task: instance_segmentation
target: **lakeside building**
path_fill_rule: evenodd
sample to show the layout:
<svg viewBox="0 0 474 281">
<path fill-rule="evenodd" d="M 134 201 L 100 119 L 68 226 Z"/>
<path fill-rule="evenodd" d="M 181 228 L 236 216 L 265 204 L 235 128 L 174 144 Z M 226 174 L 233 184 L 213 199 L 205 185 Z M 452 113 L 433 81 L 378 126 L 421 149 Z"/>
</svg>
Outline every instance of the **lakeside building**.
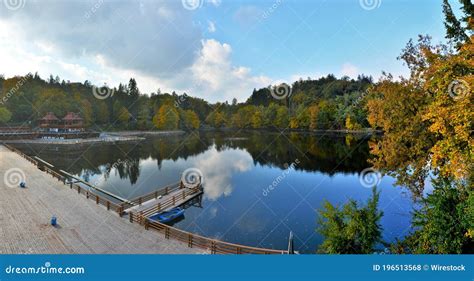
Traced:
<svg viewBox="0 0 474 281">
<path fill-rule="evenodd" d="M 40 130 L 55 133 L 68 133 L 83 132 L 85 131 L 83 118 L 80 115 L 73 112 L 68 112 L 61 120 L 52 112 L 48 112 L 46 115 L 38 120 Z"/>
</svg>

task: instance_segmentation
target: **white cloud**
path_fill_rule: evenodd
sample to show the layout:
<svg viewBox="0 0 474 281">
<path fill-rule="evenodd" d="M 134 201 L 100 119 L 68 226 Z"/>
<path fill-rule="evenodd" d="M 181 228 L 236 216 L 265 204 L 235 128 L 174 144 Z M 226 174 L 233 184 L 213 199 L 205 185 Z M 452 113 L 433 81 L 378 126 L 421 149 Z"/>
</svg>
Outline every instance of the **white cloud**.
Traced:
<svg viewBox="0 0 474 281">
<path fill-rule="evenodd" d="M 351 78 L 356 78 L 360 73 L 359 68 L 354 65 L 353 65 L 350 63 L 344 63 L 341 70 L 341 76 L 347 76 Z"/>
<path fill-rule="evenodd" d="M 220 6 L 221 2 L 221 0 L 208 0 L 206 1 L 216 7 Z"/>
<path fill-rule="evenodd" d="M 29 1 L 22 10 L 13 12 L 6 9 L 0 9 L 0 19 L 8 22 L 23 38 L 25 42 L 54 42 L 56 56 L 80 58 L 84 56 L 102 55 L 110 65 L 119 68 L 126 68 L 162 77 L 171 76 L 192 64 L 199 49 L 202 32 L 199 27 L 193 24 L 192 14 L 185 11 L 182 7 L 180 1 L 139 1 L 86 0 L 82 1 Z"/>
<path fill-rule="evenodd" d="M 208 21 L 208 29 L 207 27 L 208 32 L 212 33 L 216 32 L 216 27 L 214 22 L 210 21 Z"/>
<path fill-rule="evenodd" d="M 233 176 L 236 174 L 248 171 L 253 167 L 253 159 L 250 154 L 246 151 L 238 149 L 230 149 L 218 152 L 214 146 L 213 148 L 198 156 L 192 162 L 193 165 L 202 171 L 204 178 L 204 182 L 205 196 L 210 200 L 216 200 L 223 196 L 229 196 L 232 192 L 234 188 L 231 181 Z M 229 159 L 239 159 L 234 161 L 229 161 Z"/>
<path fill-rule="evenodd" d="M 271 82 L 271 79 L 264 76 L 253 76 L 249 68 L 241 66 L 233 66 L 231 59 L 231 54 L 232 50 L 231 46 L 225 43 L 221 43 L 213 39 L 202 40 L 202 48 L 197 59 L 190 69 L 192 84 L 190 90 L 191 93 L 196 92 L 200 92 L 204 98 L 215 101 L 218 100 L 222 101 L 226 100 L 230 101 L 234 97 L 241 101 L 249 96 L 253 88 L 267 87 Z"/>
<path fill-rule="evenodd" d="M 0 9 L 0 73 L 8 77 L 38 72 L 43 79 L 51 75 L 59 75 L 61 79 L 77 82 L 88 80 L 97 85 L 107 84 L 113 87 L 126 82 L 132 77 L 136 78 L 141 91 L 150 94 L 160 88 L 165 92 L 187 93 L 213 102 L 231 100 L 235 97 L 241 102 L 249 97 L 253 88 L 267 87 L 273 81 L 265 76 L 253 74 L 251 69 L 245 66 L 237 65 L 232 61 L 232 46 L 213 39 L 202 39 L 202 29 L 206 27 L 196 25 L 180 5 L 170 1 L 115 2 L 98 1 L 48 2 L 48 9 L 44 9 L 45 2 L 31 1 L 17 14 Z M 209 32 L 216 30 L 214 22 L 209 21 Z M 221 1 L 214 0 L 207 2 L 217 7 Z"/>
</svg>

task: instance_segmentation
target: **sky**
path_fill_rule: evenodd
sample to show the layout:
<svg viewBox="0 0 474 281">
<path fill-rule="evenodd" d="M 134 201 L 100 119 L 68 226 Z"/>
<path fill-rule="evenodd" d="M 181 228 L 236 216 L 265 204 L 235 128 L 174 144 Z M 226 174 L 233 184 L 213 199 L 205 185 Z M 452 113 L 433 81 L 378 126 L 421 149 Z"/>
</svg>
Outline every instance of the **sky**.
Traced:
<svg viewBox="0 0 474 281">
<path fill-rule="evenodd" d="M 51 74 L 67 81 L 80 82 L 87 80 L 98 86 L 107 85 L 114 88 L 134 76 L 142 93 L 177 91 L 178 95 L 184 93 L 214 102 L 230 101 L 234 98 L 244 102 L 254 89 L 284 82 L 291 83 L 301 78 L 317 78 L 331 74 L 356 78 L 359 74 L 372 75 L 376 81 L 384 70 L 396 76 L 407 75 L 407 68 L 396 58 L 410 38 L 415 38 L 420 34 L 430 34 L 436 43 L 445 40 L 441 0 L 172 0 L 115 1 L 109 0 L 2 0 L 0 4 L 0 73 L 7 77 L 37 72 L 44 80 Z"/>
</svg>

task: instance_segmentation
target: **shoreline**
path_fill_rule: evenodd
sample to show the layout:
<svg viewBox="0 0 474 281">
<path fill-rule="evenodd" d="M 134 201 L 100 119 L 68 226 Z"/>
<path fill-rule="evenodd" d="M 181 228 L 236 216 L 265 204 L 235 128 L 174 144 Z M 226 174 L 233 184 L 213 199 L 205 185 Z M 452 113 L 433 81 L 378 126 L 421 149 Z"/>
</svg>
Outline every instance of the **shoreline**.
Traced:
<svg viewBox="0 0 474 281">
<path fill-rule="evenodd" d="M 103 132 L 103 136 L 93 138 L 79 139 L 10 139 L 0 140 L 0 143 L 13 144 L 33 144 L 56 145 L 77 145 L 99 143 L 109 143 L 138 142 L 146 140 L 146 137 L 153 136 L 166 136 L 187 134 L 187 131 L 177 130 L 175 131 L 127 131 L 107 132 Z M 293 133 L 313 135 L 329 135 L 338 136 L 351 135 L 364 136 L 383 135 L 383 132 L 379 130 L 366 129 L 362 130 L 311 130 L 299 130 L 289 129 L 282 132 L 285 134 Z M 212 128 L 210 129 L 201 129 L 196 131 L 201 132 L 228 132 L 235 131 L 235 128 L 220 128 L 218 129 Z M 279 132 L 278 130 L 266 129 L 257 129 L 247 128 L 242 131 L 259 132 L 267 132 L 272 133 Z"/>
<path fill-rule="evenodd" d="M 33 144 L 56 145 L 77 145 L 95 143 L 111 143 L 134 142 L 138 142 L 146 140 L 145 136 L 163 136 L 179 134 L 184 134 L 184 131 L 120 131 L 118 132 L 103 132 L 104 136 L 100 137 L 81 139 L 78 138 L 74 139 L 28 139 L 4 140 L 0 140 L 0 143 L 13 144 Z"/>
</svg>

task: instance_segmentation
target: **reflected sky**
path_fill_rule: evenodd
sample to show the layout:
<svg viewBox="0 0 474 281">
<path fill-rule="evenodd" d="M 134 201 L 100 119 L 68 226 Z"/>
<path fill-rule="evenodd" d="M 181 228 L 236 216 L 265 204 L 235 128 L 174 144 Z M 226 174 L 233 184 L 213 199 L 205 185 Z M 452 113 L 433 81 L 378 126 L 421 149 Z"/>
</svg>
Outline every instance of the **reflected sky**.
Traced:
<svg viewBox="0 0 474 281">
<path fill-rule="evenodd" d="M 271 133 L 237 133 L 209 133 L 185 136 L 150 138 L 140 144 L 96 145 L 81 147 L 22 147 L 30 154 L 38 155 L 47 161 L 121 197 L 129 199 L 146 194 L 166 185 L 179 181 L 182 172 L 189 168 L 199 168 L 204 176 L 204 197 L 186 206 L 185 218 L 174 225 L 179 228 L 209 237 L 252 246 L 285 249 L 290 230 L 295 233 L 295 248 L 304 253 L 314 253 L 323 238 L 316 232 L 318 213 L 326 200 L 336 205 L 343 205 L 350 197 L 363 203 L 370 195 L 372 190 L 360 184 L 359 173 L 368 166 L 368 139 L 291 134 L 284 136 Z M 393 186 L 395 179 L 383 176 L 378 187 L 381 191 L 380 207 L 384 214 L 382 219 L 383 239 L 388 242 L 401 238 L 410 231 L 410 213 L 414 205 L 407 190 Z"/>
</svg>

